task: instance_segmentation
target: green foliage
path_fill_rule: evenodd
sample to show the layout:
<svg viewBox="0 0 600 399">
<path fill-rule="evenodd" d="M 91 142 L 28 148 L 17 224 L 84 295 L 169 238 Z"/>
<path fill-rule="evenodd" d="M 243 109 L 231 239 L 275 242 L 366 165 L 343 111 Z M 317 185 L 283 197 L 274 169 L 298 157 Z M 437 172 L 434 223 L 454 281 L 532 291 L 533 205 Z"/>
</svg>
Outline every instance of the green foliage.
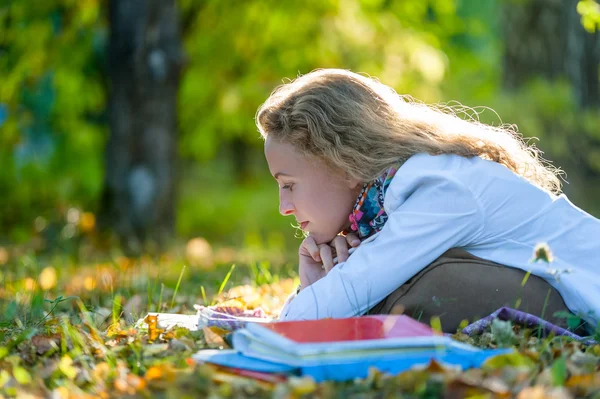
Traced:
<svg viewBox="0 0 600 399">
<path fill-rule="evenodd" d="M 509 321 L 505 321 L 498 319 L 494 319 L 491 325 L 491 332 L 496 342 L 499 347 L 510 347 L 515 344 L 516 338 L 512 328 L 512 323 Z"/>
<path fill-rule="evenodd" d="M 0 7 L 0 73 L 2 80 L 0 87 L 0 105 L 5 116 L 0 123 L 0 190 L 3 194 L 0 198 L 0 225 L 12 228 L 12 239 L 18 241 L 28 238 L 31 221 L 38 215 L 51 216 L 71 204 L 91 206 L 100 192 L 102 171 L 102 146 L 105 136 L 106 127 L 103 121 L 105 110 L 105 89 L 101 71 L 106 29 L 102 16 L 101 3 L 94 1 L 49 0 L 41 3 L 30 0 L 17 0 Z"/>
<path fill-rule="evenodd" d="M 568 195 L 585 209 L 600 213 L 589 179 L 600 175 L 600 159 L 597 111 L 579 111 L 565 82 L 534 81 L 511 94 L 502 91 L 501 1 L 457 0 L 402 1 L 396 0 L 312 0 L 303 2 L 208 0 L 178 0 L 186 58 L 179 95 L 181 179 L 177 208 L 177 232 L 184 237 L 200 235 L 230 243 L 243 243 L 250 235 L 265 241 L 282 241 L 283 230 L 292 241 L 289 221 L 277 213 L 277 193 L 262 158 L 262 142 L 254 124 L 255 111 L 276 85 L 317 68 L 332 67 L 345 68 L 374 75 L 400 92 L 427 102 L 459 101 L 470 106 L 483 105 L 496 110 L 502 119 L 490 111 L 479 115 L 484 122 L 517 124 L 526 137 L 540 137 L 540 147 L 569 172 Z M 60 236 L 61 232 L 53 233 L 52 226 L 61 224 L 71 206 L 94 212 L 102 189 L 104 144 L 108 135 L 106 59 L 108 1 L 47 0 L 41 3 L 30 0 L 16 0 L 0 6 L 0 193 L 0 242 L 24 242 L 31 237 L 36 216 L 48 226 L 43 234 Z M 598 28 L 598 1 L 583 0 L 576 6 L 587 29 Z M 50 240 L 52 247 L 64 249 L 60 240 Z"/>
<path fill-rule="evenodd" d="M 600 4 L 598 4 L 596 0 L 580 0 L 577 4 L 577 11 L 581 16 L 581 22 L 584 27 L 588 32 L 593 33 L 600 29 Z"/>
<path fill-rule="evenodd" d="M 185 24 L 185 47 L 189 58 L 180 92 L 182 138 L 180 148 L 183 155 L 203 160 L 214 156 L 222 141 L 232 137 L 240 137 L 255 147 L 261 146 L 252 120 L 257 108 L 276 85 L 317 68 L 335 67 L 367 72 L 404 92 L 426 100 L 437 99 L 438 88 L 447 68 L 446 56 L 441 49 L 451 35 L 459 30 L 462 22 L 455 14 L 456 2 L 451 0 L 439 0 L 427 2 L 377 1 L 370 0 L 350 1 L 335 0 L 300 2 L 259 1 L 237 2 L 215 0 L 203 2 L 180 0 L 180 4 Z"/>
<path fill-rule="evenodd" d="M 580 110 L 576 105 L 569 85 L 563 81 L 551 82 L 540 80 L 533 80 L 515 92 L 498 94 L 487 104 L 496 112 L 482 111 L 479 118 L 484 122 L 496 125 L 503 124 L 516 124 L 520 133 L 534 145 L 542 150 L 545 158 L 551 160 L 553 165 L 566 171 L 562 178 L 568 183 L 563 185 L 564 190 L 572 201 L 587 211 L 596 215 L 600 214 L 600 207 L 595 199 L 600 193 L 595 187 L 600 171 L 600 152 L 598 148 L 600 141 L 598 126 L 600 126 L 600 116 L 596 110 Z"/>
</svg>

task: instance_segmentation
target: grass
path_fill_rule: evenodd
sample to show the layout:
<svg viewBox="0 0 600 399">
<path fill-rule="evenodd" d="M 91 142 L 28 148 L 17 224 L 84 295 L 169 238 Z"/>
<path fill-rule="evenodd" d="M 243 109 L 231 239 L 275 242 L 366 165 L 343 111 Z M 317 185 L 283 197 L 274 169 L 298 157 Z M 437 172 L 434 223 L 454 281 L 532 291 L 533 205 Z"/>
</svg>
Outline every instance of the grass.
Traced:
<svg viewBox="0 0 600 399">
<path fill-rule="evenodd" d="M 373 371 L 366 379 L 341 383 L 329 382 L 318 384 L 307 378 L 291 378 L 286 383 L 268 384 L 224 374 L 209 366 L 194 364 L 189 357 L 198 350 L 223 346 L 224 342 L 205 331 L 192 332 L 182 328 L 164 332 L 148 323 L 148 328 L 135 328 L 137 322 L 149 312 L 194 313 L 193 305 L 228 302 L 251 308 L 259 306 L 273 316 L 296 284 L 293 268 L 279 255 L 256 252 L 251 256 L 242 249 L 222 252 L 228 256 L 215 256 L 210 264 L 194 265 L 176 253 L 134 260 L 119 256 L 101 261 L 78 263 L 61 256 L 41 257 L 25 253 L 10 259 L 0 270 L 0 397 L 219 397 L 401 397 L 471 397 L 475 398 L 514 397 L 582 397 L 597 398 L 600 390 L 600 345 L 588 346 L 559 337 L 540 338 L 536 332 L 497 322 L 481 335 L 474 337 L 457 334 L 454 338 L 482 347 L 514 346 L 517 350 L 513 354 L 495 358 L 480 369 L 459 371 L 436 364 L 392 376 Z"/>
</svg>

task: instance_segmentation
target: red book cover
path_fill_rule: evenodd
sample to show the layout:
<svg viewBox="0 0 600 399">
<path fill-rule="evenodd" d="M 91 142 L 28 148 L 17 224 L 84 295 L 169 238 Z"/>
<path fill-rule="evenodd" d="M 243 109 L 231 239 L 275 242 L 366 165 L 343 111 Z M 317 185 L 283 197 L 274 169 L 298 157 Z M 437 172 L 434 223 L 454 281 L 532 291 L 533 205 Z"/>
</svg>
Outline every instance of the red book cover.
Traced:
<svg viewBox="0 0 600 399">
<path fill-rule="evenodd" d="M 274 322 L 261 324 L 260 326 L 298 343 L 316 343 L 350 341 L 368 340 L 407 337 L 422 337 L 439 335 L 428 326 L 405 315 L 377 315 L 339 319 L 328 319 Z"/>
</svg>

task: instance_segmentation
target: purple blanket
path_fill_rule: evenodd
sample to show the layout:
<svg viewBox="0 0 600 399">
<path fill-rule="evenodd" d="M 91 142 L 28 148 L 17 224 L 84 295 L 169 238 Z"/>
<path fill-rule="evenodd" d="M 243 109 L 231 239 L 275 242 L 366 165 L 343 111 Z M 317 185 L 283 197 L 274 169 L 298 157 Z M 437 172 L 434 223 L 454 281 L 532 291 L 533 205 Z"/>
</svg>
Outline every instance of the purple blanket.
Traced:
<svg viewBox="0 0 600 399">
<path fill-rule="evenodd" d="M 559 336 L 566 336 L 582 342 L 587 345 L 597 344 L 595 340 L 582 337 L 531 314 L 510 308 L 506 307 L 502 307 L 488 316 L 473 323 L 464 328 L 462 332 L 468 335 L 479 334 L 483 332 L 485 328 L 491 325 L 492 321 L 496 318 L 506 321 L 511 321 L 525 326 L 529 328 L 534 327 L 540 327 L 545 334 L 553 334 Z"/>
</svg>

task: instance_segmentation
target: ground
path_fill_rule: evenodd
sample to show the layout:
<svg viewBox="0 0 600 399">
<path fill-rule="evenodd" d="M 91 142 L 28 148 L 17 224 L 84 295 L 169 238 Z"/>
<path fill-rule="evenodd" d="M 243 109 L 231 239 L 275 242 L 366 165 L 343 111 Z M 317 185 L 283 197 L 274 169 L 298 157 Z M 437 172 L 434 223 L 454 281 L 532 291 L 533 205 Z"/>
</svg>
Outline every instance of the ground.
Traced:
<svg viewBox="0 0 600 399">
<path fill-rule="evenodd" d="M 498 397 L 541 398 L 600 397 L 600 345 L 587 346 L 561 337 L 541 337 L 538 333 L 505 323 L 496 323 L 491 329 L 476 337 L 454 335 L 458 339 L 482 347 L 512 346 L 517 350 L 512 354 L 493 358 L 480 369 L 461 371 L 435 363 L 394 376 L 386 375 L 373 370 L 368 378 L 344 383 L 328 382 L 316 385 L 310 378 L 292 378 L 282 383 L 266 383 L 224 373 L 210 366 L 194 364 L 190 356 L 200 349 L 226 347 L 222 330 L 210 329 L 192 332 L 182 328 L 164 331 L 155 326 L 152 318 L 146 319 L 148 328 L 136 328 L 136 323 L 150 312 L 194 314 L 193 304 L 224 304 L 253 309 L 259 307 L 273 317 L 297 282 L 291 265 L 283 265 L 279 253 L 240 251 L 224 248 L 215 251 L 199 241 L 180 253 L 136 259 L 116 256 L 109 261 L 84 263 L 75 257 L 53 256 L 39 257 L 29 252 L 7 251 L 0 253 L 0 342 L 0 397 L 192 397 L 344 397 L 493 398 Z"/>
</svg>

